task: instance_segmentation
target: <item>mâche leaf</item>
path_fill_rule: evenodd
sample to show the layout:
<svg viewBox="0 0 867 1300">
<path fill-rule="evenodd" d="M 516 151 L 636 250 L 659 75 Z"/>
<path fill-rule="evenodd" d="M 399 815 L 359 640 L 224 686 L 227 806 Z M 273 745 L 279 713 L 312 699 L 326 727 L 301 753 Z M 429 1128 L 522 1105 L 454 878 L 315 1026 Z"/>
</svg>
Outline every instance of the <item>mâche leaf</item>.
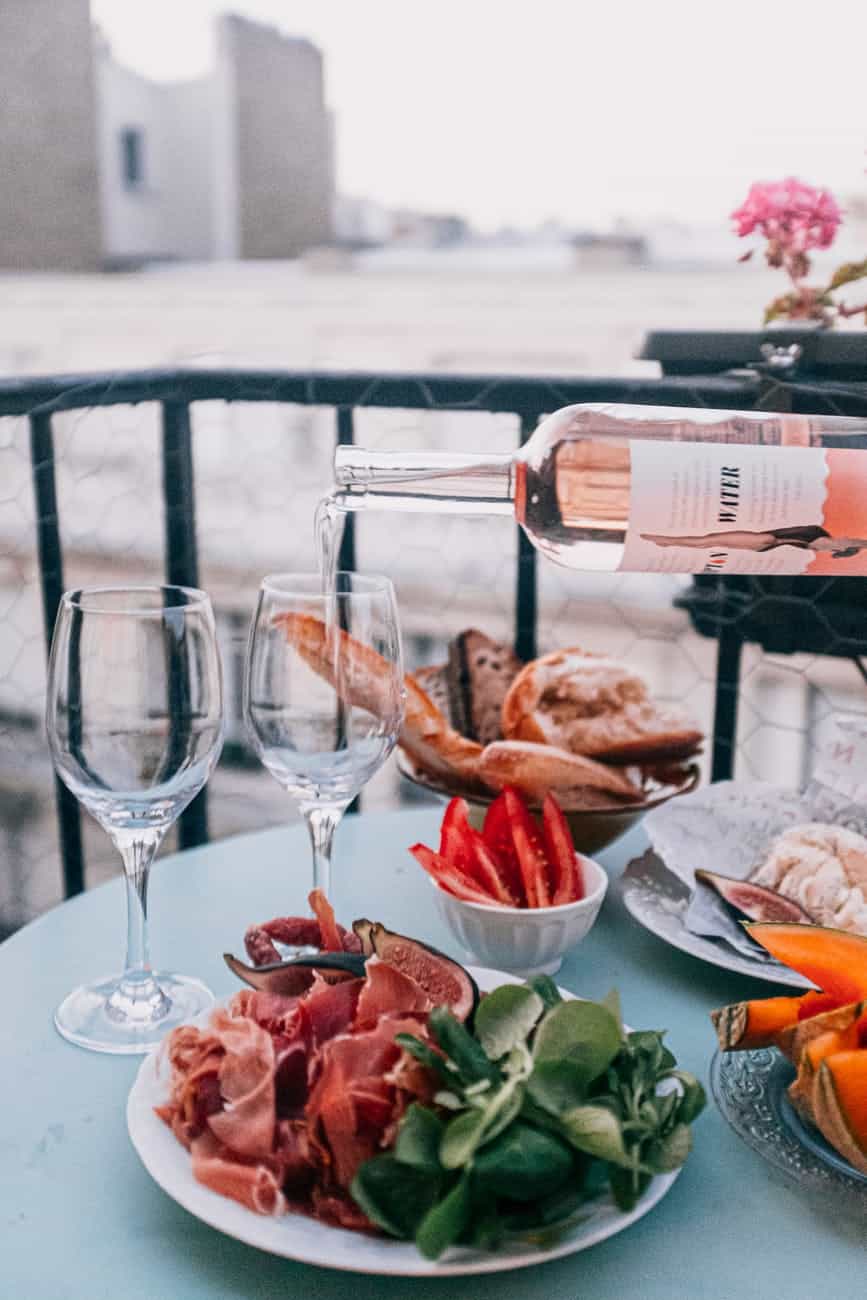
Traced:
<svg viewBox="0 0 867 1300">
<path fill-rule="evenodd" d="M 429 1025 L 431 1032 L 439 1046 L 456 1067 L 465 1082 L 474 1082 L 484 1079 L 499 1079 L 499 1073 L 487 1056 L 479 1041 L 473 1037 L 463 1024 L 445 1007 L 437 1007 L 430 1012 Z"/>
<path fill-rule="evenodd" d="M 449 1075 L 446 1064 L 445 1059 L 422 1040 L 414 1035 L 404 1033 L 395 1034 L 395 1042 L 423 1065 L 447 1079 Z"/>
<path fill-rule="evenodd" d="M 649 1172 L 660 1174 L 673 1171 L 682 1165 L 690 1152 L 692 1142 L 691 1131 L 686 1123 L 678 1123 L 668 1134 L 650 1143 L 642 1155 L 642 1163 Z"/>
<path fill-rule="evenodd" d="M 552 1116 L 556 1116 L 583 1103 L 586 1099 L 586 1084 L 584 1072 L 576 1068 L 571 1061 L 553 1060 L 537 1061 L 527 1082 L 527 1089 L 530 1097 L 535 1103 Z"/>
<path fill-rule="evenodd" d="M 487 995 L 480 1003 L 475 1018 L 475 1033 L 488 1058 L 493 1061 L 498 1061 L 520 1043 L 524 1043 L 532 1029 L 546 1008 L 541 996 L 525 985 L 502 985 Z"/>
<path fill-rule="evenodd" d="M 621 1122 L 610 1108 L 597 1104 L 588 1104 L 576 1107 L 561 1116 L 561 1125 L 564 1135 L 573 1146 L 589 1155 L 616 1165 L 627 1165 L 631 1163 L 624 1144 Z"/>
<path fill-rule="evenodd" d="M 522 1121 L 518 1120 L 478 1153 L 473 1166 L 475 1180 L 482 1190 L 487 1189 L 521 1202 L 534 1201 L 555 1191 L 575 1172 L 574 1158 L 566 1143 L 551 1133 L 543 1132 Z"/>
<path fill-rule="evenodd" d="M 691 1124 L 703 1110 L 706 1104 L 706 1095 L 704 1087 L 692 1074 L 681 1070 L 671 1069 L 666 1076 L 675 1080 L 680 1084 L 681 1095 L 677 1111 L 677 1118 L 680 1123 Z"/>
<path fill-rule="evenodd" d="M 622 1041 L 619 1023 L 608 1009 L 596 1003 L 575 1000 L 562 1003 L 547 1012 L 536 1032 L 532 1054 L 537 1062 L 552 1060 L 569 1062 L 587 1085 L 605 1071 L 620 1051 Z"/>
<path fill-rule="evenodd" d="M 540 997 L 546 1010 L 550 1009 L 563 1001 L 562 997 L 556 984 L 548 975 L 541 974 L 530 977 L 526 982 L 526 986 Z"/>
<path fill-rule="evenodd" d="M 416 1229 L 415 1240 L 419 1250 L 427 1259 L 436 1259 L 451 1245 L 461 1237 L 467 1226 L 471 1211 L 470 1178 L 465 1173 L 441 1201 L 430 1209 Z"/>
<path fill-rule="evenodd" d="M 424 1170 L 437 1172 L 441 1169 L 439 1158 L 439 1149 L 445 1126 L 442 1120 L 431 1110 L 414 1102 L 407 1110 L 398 1132 L 394 1150 L 395 1157 L 403 1163 Z"/>
<path fill-rule="evenodd" d="M 483 1137 L 487 1121 L 486 1111 L 482 1109 L 464 1110 L 447 1123 L 439 1148 L 439 1160 L 443 1167 L 450 1170 L 459 1169 L 468 1163 Z"/>
<path fill-rule="evenodd" d="M 369 1219 L 391 1235 L 403 1239 L 412 1238 L 419 1224 L 442 1193 L 442 1180 L 423 1170 L 401 1162 L 392 1154 L 384 1154 L 365 1161 L 360 1167 L 351 1185 L 351 1195 Z"/>
</svg>

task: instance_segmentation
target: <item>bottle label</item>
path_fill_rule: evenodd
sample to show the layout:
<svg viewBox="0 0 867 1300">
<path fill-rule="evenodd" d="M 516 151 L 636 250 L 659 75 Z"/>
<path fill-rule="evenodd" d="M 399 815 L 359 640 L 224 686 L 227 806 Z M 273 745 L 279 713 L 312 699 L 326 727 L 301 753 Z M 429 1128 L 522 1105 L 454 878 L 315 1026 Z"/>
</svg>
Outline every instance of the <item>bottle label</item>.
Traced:
<svg viewBox="0 0 867 1300">
<path fill-rule="evenodd" d="M 670 443 L 639 439 L 630 441 L 630 488 L 629 517 L 621 569 L 636 571 L 743 574 L 867 574 L 867 451 L 790 445 L 776 446 L 690 442 Z"/>
</svg>

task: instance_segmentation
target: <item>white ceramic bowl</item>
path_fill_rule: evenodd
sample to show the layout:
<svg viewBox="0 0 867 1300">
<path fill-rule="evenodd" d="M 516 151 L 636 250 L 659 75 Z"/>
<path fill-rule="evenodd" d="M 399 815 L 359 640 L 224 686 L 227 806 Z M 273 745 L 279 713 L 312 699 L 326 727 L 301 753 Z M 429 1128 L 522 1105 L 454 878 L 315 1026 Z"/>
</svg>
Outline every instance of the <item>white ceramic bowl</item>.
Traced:
<svg viewBox="0 0 867 1300">
<path fill-rule="evenodd" d="M 608 886 L 608 875 L 594 860 L 580 855 L 586 894 L 580 901 L 548 908 L 522 909 L 464 901 L 446 892 L 430 879 L 441 915 L 467 953 L 481 964 L 524 976 L 540 973 L 552 974 L 558 970 L 566 953 L 586 936 L 597 918 Z"/>
</svg>

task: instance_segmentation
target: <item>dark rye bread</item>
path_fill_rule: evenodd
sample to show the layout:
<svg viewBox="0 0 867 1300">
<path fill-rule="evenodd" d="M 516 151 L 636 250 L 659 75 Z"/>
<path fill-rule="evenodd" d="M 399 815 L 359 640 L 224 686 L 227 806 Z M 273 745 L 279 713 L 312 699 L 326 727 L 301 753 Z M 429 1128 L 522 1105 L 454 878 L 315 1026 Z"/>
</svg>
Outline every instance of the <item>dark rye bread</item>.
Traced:
<svg viewBox="0 0 867 1300">
<path fill-rule="evenodd" d="M 502 704 L 510 685 L 523 666 L 522 662 L 509 647 L 496 642 L 476 629 L 467 629 L 450 642 L 446 681 L 448 686 L 449 710 L 452 724 L 462 735 L 475 740 L 484 746 L 502 738 L 501 719 Z"/>
</svg>

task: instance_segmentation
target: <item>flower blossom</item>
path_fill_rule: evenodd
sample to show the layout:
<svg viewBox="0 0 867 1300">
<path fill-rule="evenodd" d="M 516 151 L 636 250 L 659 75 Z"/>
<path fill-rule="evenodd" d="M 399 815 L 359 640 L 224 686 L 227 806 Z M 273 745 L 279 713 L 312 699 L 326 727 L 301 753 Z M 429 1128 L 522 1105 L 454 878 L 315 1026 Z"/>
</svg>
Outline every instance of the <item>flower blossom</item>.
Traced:
<svg viewBox="0 0 867 1300">
<path fill-rule="evenodd" d="M 781 266 L 787 258 L 804 258 L 811 249 L 826 249 L 832 244 L 842 219 L 840 208 L 830 191 L 813 187 L 792 177 L 777 182 L 757 182 L 752 185 L 744 203 L 731 214 L 737 235 L 742 238 L 757 231 L 768 241 L 767 259 L 770 265 Z"/>
</svg>

